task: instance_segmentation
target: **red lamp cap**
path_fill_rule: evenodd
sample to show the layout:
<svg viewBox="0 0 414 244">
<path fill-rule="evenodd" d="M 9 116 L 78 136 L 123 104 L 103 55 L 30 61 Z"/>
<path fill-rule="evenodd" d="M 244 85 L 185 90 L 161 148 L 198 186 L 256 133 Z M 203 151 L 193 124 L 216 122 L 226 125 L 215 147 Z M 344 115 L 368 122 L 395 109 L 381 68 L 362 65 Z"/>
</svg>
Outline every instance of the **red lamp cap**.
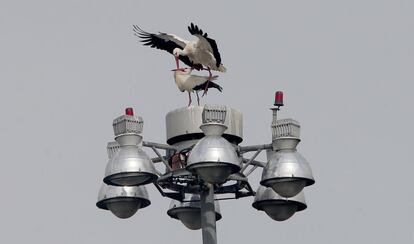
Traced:
<svg viewBox="0 0 414 244">
<path fill-rule="evenodd" d="M 283 92 L 281 91 L 276 91 L 275 96 L 274 106 L 281 106 L 285 105 L 283 103 Z"/>
<path fill-rule="evenodd" d="M 129 107 L 125 109 L 125 113 L 126 115 L 133 116 L 134 115 L 133 108 Z"/>
</svg>

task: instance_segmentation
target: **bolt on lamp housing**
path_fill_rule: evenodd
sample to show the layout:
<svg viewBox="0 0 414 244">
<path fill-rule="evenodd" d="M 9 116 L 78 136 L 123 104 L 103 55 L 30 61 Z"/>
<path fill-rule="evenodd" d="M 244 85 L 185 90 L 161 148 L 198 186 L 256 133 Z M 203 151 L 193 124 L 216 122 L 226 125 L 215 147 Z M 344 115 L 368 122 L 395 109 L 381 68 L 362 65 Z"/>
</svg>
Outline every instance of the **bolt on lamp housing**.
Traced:
<svg viewBox="0 0 414 244">
<path fill-rule="evenodd" d="M 146 188 L 143 186 L 136 187 L 136 186 L 129 187 L 125 186 L 124 187 L 107 185 L 103 183 L 99 192 L 98 197 L 98 201 L 96 204 L 97 207 L 105 210 L 109 210 L 116 216 L 123 219 L 128 218 L 134 215 L 139 209 L 144 208 L 150 205 L 150 202 Z"/>
<path fill-rule="evenodd" d="M 300 130 L 300 126 L 298 122 L 292 119 L 284 119 L 282 120 L 278 120 L 272 124 L 273 140 L 273 150 L 268 150 L 267 153 L 268 162 L 263 171 L 262 178 L 260 184 L 265 186 L 270 187 L 280 195 L 287 198 L 295 196 L 306 187 L 315 183 L 310 166 L 306 159 L 301 154 L 297 152 L 296 147 L 300 141 L 299 136 Z"/>
<path fill-rule="evenodd" d="M 276 193 L 272 188 L 267 188 L 263 186 L 259 186 L 252 206 L 258 210 L 263 211 L 271 218 L 277 221 L 283 221 L 288 219 L 292 216 L 298 211 L 301 211 L 307 208 L 303 191 L 291 198 L 285 198 Z"/>
<path fill-rule="evenodd" d="M 203 123 L 200 128 L 206 136 L 200 139 L 191 151 L 188 160 L 186 169 L 200 176 L 205 182 L 216 184 L 225 182 L 228 176 L 240 170 L 241 166 L 241 162 L 232 144 L 222 137 L 222 135 L 227 128 L 224 124 L 224 122 L 226 115 L 226 107 L 217 105 L 205 105 L 202 115 Z"/>
<path fill-rule="evenodd" d="M 197 194 L 187 194 L 185 198 L 182 202 L 176 200 L 172 200 L 167 214 L 172 218 L 180 220 L 186 227 L 192 230 L 196 230 L 201 228 L 201 215 L 200 196 Z M 216 214 L 216 222 L 222 218 L 220 211 L 219 203 L 216 201 L 214 202 Z"/>
<path fill-rule="evenodd" d="M 114 120 L 113 125 L 116 142 L 119 144 L 119 149 L 109 161 L 106 168 L 104 182 L 110 185 L 121 186 L 137 186 L 147 184 L 155 181 L 157 178 L 156 170 L 150 158 L 141 148 L 142 137 L 141 135 L 143 128 L 143 121 L 141 117 L 136 117 L 132 114 L 127 114 L 119 117 Z M 131 110 L 126 110 L 130 113 L 131 113 Z"/>
</svg>

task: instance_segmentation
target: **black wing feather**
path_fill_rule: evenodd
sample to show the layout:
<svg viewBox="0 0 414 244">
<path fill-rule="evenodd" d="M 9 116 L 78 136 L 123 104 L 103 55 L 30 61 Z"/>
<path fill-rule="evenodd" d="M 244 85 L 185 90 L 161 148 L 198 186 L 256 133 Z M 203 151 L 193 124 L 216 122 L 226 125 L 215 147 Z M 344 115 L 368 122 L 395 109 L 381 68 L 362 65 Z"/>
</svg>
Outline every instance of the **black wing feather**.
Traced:
<svg viewBox="0 0 414 244">
<path fill-rule="evenodd" d="M 221 86 L 217 84 L 212 81 L 211 80 L 208 84 L 208 88 L 215 88 L 221 92 L 222 92 L 222 88 Z M 206 85 L 207 81 L 204 83 L 194 87 L 193 90 L 197 91 L 202 90 L 204 90 Z"/>
<path fill-rule="evenodd" d="M 215 40 L 208 37 L 208 34 L 203 32 L 198 26 L 191 23 L 188 27 L 189 32 L 193 35 L 198 35 L 196 34 L 203 36 L 209 43 L 212 48 L 214 57 L 216 59 L 216 63 L 217 69 L 220 65 L 221 63 L 221 58 L 220 54 L 218 50 L 217 44 Z"/>
<path fill-rule="evenodd" d="M 176 48 L 182 49 L 184 48 L 173 41 L 164 39 L 159 36 L 165 33 L 160 33 L 160 35 L 155 34 L 147 32 L 142 29 L 138 26 L 137 25 L 133 25 L 133 31 L 135 32 L 134 35 L 140 38 L 143 45 L 158 49 L 167 51 L 171 54 L 173 54 L 173 50 Z M 193 67 L 197 69 L 201 69 L 202 67 L 203 66 L 200 67 L 196 65 L 186 56 L 184 56 L 180 55 L 179 58 L 183 63 L 191 67 Z"/>
</svg>

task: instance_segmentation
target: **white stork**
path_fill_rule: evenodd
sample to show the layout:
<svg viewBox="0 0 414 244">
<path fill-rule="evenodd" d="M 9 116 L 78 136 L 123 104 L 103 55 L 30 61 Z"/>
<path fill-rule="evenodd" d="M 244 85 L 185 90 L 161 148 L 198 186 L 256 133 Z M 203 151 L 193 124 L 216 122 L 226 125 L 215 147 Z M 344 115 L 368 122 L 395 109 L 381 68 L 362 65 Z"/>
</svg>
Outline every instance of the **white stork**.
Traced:
<svg viewBox="0 0 414 244">
<path fill-rule="evenodd" d="M 188 68 L 182 68 L 178 69 L 174 69 L 174 76 L 175 82 L 178 88 L 182 92 L 187 91 L 188 93 L 189 101 L 188 106 L 190 106 L 192 101 L 191 98 L 191 92 L 196 91 L 198 105 L 200 105 L 199 100 L 198 91 L 204 89 L 207 85 L 209 89 L 210 88 L 215 88 L 221 92 L 222 92 L 222 87 L 212 81 L 212 80 L 216 80 L 219 76 L 200 76 L 191 74 L 192 69 Z"/>
<path fill-rule="evenodd" d="M 201 69 L 209 71 L 209 81 L 212 77 L 211 70 L 223 72 L 227 70 L 221 62 L 221 57 L 215 40 L 209 38 L 207 33 L 205 33 L 195 25 L 191 23 L 188 29 L 191 34 L 197 37 L 197 40 L 191 41 L 185 40 L 173 34 L 169 34 L 160 32 L 157 34 L 149 33 L 134 25 L 133 28 L 135 35 L 141 38 L 143 43 L 148 46 L 166 51 L 174 55 L 176 63 L 177 69 L 179 69 L 179 60 L 194 69 L 201 70 Z M 203 94 L 203 97 L 206 93 L 208 88 L 208 81 Z"/>
</svg>

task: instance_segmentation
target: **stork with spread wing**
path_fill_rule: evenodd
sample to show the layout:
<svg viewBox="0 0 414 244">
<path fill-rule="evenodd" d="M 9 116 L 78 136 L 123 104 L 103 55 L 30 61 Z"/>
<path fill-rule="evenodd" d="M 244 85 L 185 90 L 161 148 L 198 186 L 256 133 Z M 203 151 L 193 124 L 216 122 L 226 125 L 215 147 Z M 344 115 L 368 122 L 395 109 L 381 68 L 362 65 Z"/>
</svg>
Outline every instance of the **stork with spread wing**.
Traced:
<svg viewBox="0 0 414 244">
<path fill-rule="evenodd" d="M 191 23 L 188 29 L 191 34 L 197 37 L 197 40 L 189 41 L 183 39 L 173 34 L 169 34 L 160 32 L 157 34 L 150 33 L 143 30 L 134 24 L 133 29 L 136 36 L 142 39 L 141 41 L 144 45 L 159 49 L 164 50 L 174 55 L 176 63 L 177 69 L 180 69 L 179 64 L 179 59 L 181 61 L 193 69 L 200 70 L 207 70 L 209 73 L 208 79 L 203 94 L 204 96 L 208 90 L 209 82 L 212 78 L 211 70 L 223 72 L 227 70 L 221 62 L 221 57 L 215 40 L 211 39 L 208 34 L 203 32 L 198 26 Z"/>
</svg>

